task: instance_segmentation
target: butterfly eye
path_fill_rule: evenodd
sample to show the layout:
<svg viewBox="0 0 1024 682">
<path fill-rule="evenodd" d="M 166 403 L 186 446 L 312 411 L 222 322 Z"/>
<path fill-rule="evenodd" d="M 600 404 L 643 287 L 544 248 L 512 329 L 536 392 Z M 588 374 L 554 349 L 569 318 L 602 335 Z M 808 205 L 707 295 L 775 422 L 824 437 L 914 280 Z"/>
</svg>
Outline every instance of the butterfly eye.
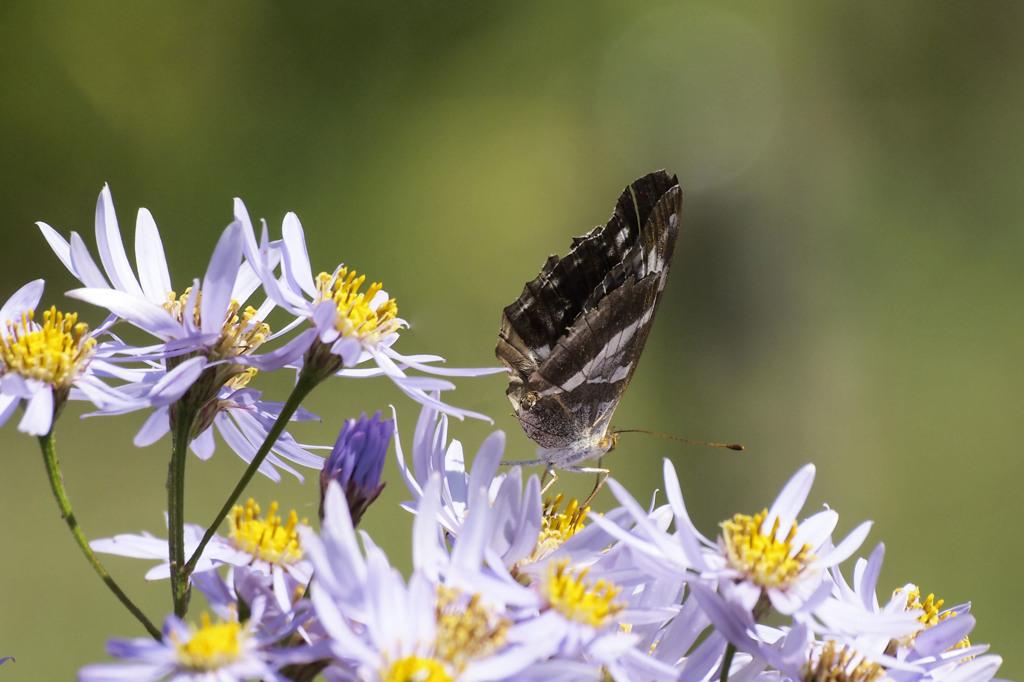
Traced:
<svg viewBox="0 0 1024 682">
<path fill-rule="evenodd" d="M 521 408 L 527 410 L 532 410 L 540 398 L 539 393 L 535 391 L 530 391 L 524 395 L 521 401 Z"/>
</svg>

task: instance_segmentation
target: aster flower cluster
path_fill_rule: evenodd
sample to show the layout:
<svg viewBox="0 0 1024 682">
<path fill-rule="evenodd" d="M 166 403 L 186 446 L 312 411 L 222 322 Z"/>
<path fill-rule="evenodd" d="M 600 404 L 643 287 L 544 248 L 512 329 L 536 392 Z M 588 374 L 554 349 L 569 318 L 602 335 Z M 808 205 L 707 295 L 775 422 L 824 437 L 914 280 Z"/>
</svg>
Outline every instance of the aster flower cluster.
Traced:
<svg viewBox="0 0 1024 682">
<path fill-rule="evenodd" d="M 834 537 L 839 513 L 829 508 L 801 517 L 816 472 L 811 464 L 799 469 L 767 508 L 735 514 L 707 536 L 692 523 L 672 463 L 664 462 L 665 504 L 641 505 L 614 477 L 606 480 L 617 505 L 601 514 L 557 494 L 518 467 L 501 468 L 506 436 L 498 430 L 482 441 L 469 468 L 461 442 L 449 438 L 449 417 L 487 418 L 441 399 L 454 378 L 504 370 L 443 368 L 439 355 L 403 355 L 394 349 L 405 323 L 384 289 L 343 266 L 314 277 L 297 216 L 285 217 L 281 240 L 271 241 L 264 223 L 259 238 L 241 200 L 217 243 L 205 273 L 178 294 L 172 287 L 156 224 L 147 210 L 138 212 L 133 269 L 121 239 L 109 190 L 103 188 L 95 215 L 99 265 L 76 233 L 67 240 L 47 224 L 39 226 L 58 258 L 83 285 L 68 296 L 108 311 L 92 331 L 74 314 L 51 309 L 36 319 L 44 282 L 25 284 L 0 310 L 0 424 L 24 407 L 17 429 L 39 437 L 57 502 L 88 561 L 149 636 L 108 642 L 112 662 L 88 665 L 78 672 L 81 681 L 143 680 L 293 680 L 435 682 L 502 680 L 967 681 L 993 680 L 1002 660 L 968 638 L 975 622 L 967 603 L 950 608 L 910 583 L 880 597 L 878 586 L 884 547 L 856 559 L 871 527 L 864 522 L 843 538 Z M 171 432 L 166 538 L 147 532 L 88 541 L 71 509 L 55 454 L 53 433 L 67 400 L 86 400 L 100 417 L 150 410 L 134 444 L 149 446 Z M 312 389 L 331 378 L 352 379 L 384 375 L 419 406 L 412 436 L 397 433 L 399 410 L 345 420 L 330 455 L 323 459 L 284 431 L 290 421 L 317 418 L 299 406 Z M 211 426 L 247 466 L 210 525 L 186 523 L 184 486 L 187 448 L 206 459 L 218 448 Z M 282 471 L 304 480 L 297 466 L 318 471 L 319 527 L 296 514 L 242 496 L 256 472 L 278 482 Z M 144 578 L 170 584 L 170 608 L 157 628 L 102 567 L 97 552 L 153 561 Z M 367 532 L 355 530 L 365 514 L 413 513 L 412 570 L 404 576 Z M 378 508 L 384 464 L 392 445 L 409 498 L 400 512 Z M 260 371 L 296 370 L 295 388 L 283 402 L 269 402 L 252 386 Z M 151 336 L 148 345 L 133 345 L 114 332 L 125 323 Z M 273 309 L 287 319 L 276 332 L 267 323 Z M 207 608 L 193 610 L 193 594 L 202 595 Z"/>
</svg>

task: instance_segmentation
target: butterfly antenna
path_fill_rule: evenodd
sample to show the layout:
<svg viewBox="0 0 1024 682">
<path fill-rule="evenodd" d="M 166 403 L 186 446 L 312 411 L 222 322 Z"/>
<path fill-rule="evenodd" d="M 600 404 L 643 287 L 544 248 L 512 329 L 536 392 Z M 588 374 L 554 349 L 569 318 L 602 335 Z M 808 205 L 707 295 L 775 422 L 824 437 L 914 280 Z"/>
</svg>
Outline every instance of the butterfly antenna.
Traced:
<svg viewBox="0 0 1024 682">
<path fill-rule="evenodd" d="M 644 433 L 668 439 L 700 445 L 726 448 L 737 451 L 744 451 L 744 445 L 732 443 L 720 443 L 695 440 L 664 434 L 647 430 L 635 429 L 629 429 L 627 430 L 616 430 L 614 434 L 629 433 Z"/>
</svg>

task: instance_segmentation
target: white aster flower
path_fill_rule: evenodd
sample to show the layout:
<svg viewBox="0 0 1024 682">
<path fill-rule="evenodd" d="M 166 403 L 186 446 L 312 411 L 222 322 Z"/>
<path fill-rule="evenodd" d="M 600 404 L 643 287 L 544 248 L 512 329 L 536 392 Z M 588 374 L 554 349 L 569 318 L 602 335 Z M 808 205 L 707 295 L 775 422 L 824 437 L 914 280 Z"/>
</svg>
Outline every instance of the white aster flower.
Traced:
<svg viewBox="0 0 1024 682">
<path fill-rule="evenodd" d="M 165 680 L 204 682 L 229 682 L 259 679 L 268 682 L 287 682 L 287 678 L 278 673 L 282 667 L 297 660 L 293 651 L 274 646 L 287 634 L 288 630 L 270 633 L 256 631 L 256 625 L 262 621 L 267 600 L 258 597 L 251 605 L 251 618 L 241 623 L 236 618 L 214 621 L 204 612 L 198 626 L 190 625 L 173 615 L 167 616 L 163 629 L 163 637 L 159 642 L 149 638 L 129 640 L 113 639 L 108 642 L 108 653 L 120 662 L 88 665 L 78 672 L 78 682 L 122 682 L 129 679 L 135 682 L 157 682 Z"/>
<path fill-rule="evenodd" d="M 305 557 L 299 538 L 299 529 L 307 526 L 305 519 L 300 521 L 295 511 L 291 511 L 286 521 L 277 514 L 277 503 L 272 503 L 266 515 L 262 516 L 258 505 L 251 498 L 244 507 L 236 505 L 228 517 L 230 530 L 227 538 L 216 533 L 205 548 L 194 569 L 193 577 L 225 565 L 236 567 L 246 566 L 270 576 L 278 604 L 283 607 L 290 604 L 297 588 L 304 588 L 309 582 L 312 575 L 312 566 Z M 168 541 L 146 533 L 140 535 L 122 534 L 89 542 L 94 551 L 128 557 L 155 560 L 161 562 L 145 573 L 146 580 L 167 579 L 170 575 Z M 184 524 L 184 553 L 190 557 L 197 549 L 205 531 L 202 527 L 192 524 Z"/>
<path fill-rule="evenodd" d="M 335 663 L 329 670 L 330 680 L 486 680 L 527 679 L 517 675 L 537 658 L 538 642 L 521 638 L 537 631 L 516 626 L 516 611 L 534 603 L 531 592 L 505 574 L 489 573 L 483 568 L 484 544 L 480 539 L 487 524 L 468 522 L 474 529 L 468 532 L 449 556 L 440 540 L 436 509 L 439 502 L 439 478 L 435 475 L 425 490 L 424 500 L 433 500 L 434 510 L 423 508 L 417 518 L 413 541 L 414 571 L 408 582 L 391 566 L 382 550 L 361 533 L 366 552 L 360 551 L 344 497 L 336 481 L 329 482 L 325 498 L 325 513 L 321 536 L 305 531 L 301 537 L 316 571 L 311 596 L 320 624 L 329 636 Z"/>
<path fill-rule="evenodd" d="M 362 290 L 366 277 L 340 265 L 333 273 L 322 272 L 314 277 L 301 225 L 296 215 L 290 212 L 284 218 L 282 229 L 280 276 L 275 275 L 276 260 L 268 257 L 273 253 L 264 221 L 260 245 L 247 245 L 247 256 L 262 281 L 265 292 L 276 305 L 296 317 L 286 329 L 306 322 L 311 326 L 280 348 L 253 362 L 254 366 L 269 367 L 313 365 L 318 371 L 342 377 L 386 376 L 403 392 L 419 403 L 433 406 L 459 419 L 468 416 L 491 422 L 487 416 L 442 403 L 431 393 L 455 388 L 451 382 L 437 377 L 474 376 L 503 372 L 503 367 L 467 369 L 437 367 L 431 363 L 444 362 L 442 357 L 430 355 L 404 356 L 393 349 L 401 328 L 408 326 L 398 315 L 396 303 L 377 282 Z M 251 232 L 252 224 L 244 204 L 236 198 L 234 218 Z M 408 369 L 435 376 L 410 375 Z M 358 367 L 371 362 L 374 367 Z"/>
<path fill-rule="evenodd" d="M 118 414 L 145 408 L 155 409 L 135 439 L 136 445 L 148 445 L 161 438 L 171 427 L 172 406 L 186 401 L 199 411 L 189 447 L 204 460 L 212 454 L 215 445 L 209 427 L 215 425 L 229 446 L 246 461 L 251 461 L 280 410 L 280 404 L 260 400 L 260 393 L 246 387 L 257 371 L 246 365 L 271 332 L 264 319 L 274 305 L 267 300 L 258 310 L 244 305 L 260 286 L 259 278 L 243 258 L 244 244 L 256 240 L 237 220 L 224 230 L 215 248 L 202 281 L 196 280 L 179 295 L 174 291 L 158 229 L 148 209 L 139 209 L 135 237 L 137 277 L 126 254 L 108 186 L 104 186 L 97 201 L 96 237 L 102 270 L 95 262 L 81 237 L 73 231 L 69 242 L 45 222 L 37 224 L 63 265 L 86 287 L 67 292 L 69 296 L 108 309 L 112 315 L 107 324 L 122 319 L 154 336 L 161 342 L 141 349 L 116 340 L 108 344 L 111 355 L 117 354 L 121 363 L 141 363 L 120 371 L 128 383 L 120 387 L 121 400 L 101 408 L 101 414 Z M 285 433 L 259 470 L 268 477 L 280 481 L 276 466 L 303 478 L 282 459 L 319 470 L 323 459 L 305 450 Z M 316 419 L 310 413 L 300 410 L 292 419 Z M 266 255 L 267 262 L 273 262 L 274 255 Z"/>
<path fill-rule="evenodd" d="M 619 501 L 632 510 L 639 529 L 638 540 L 627 538 L 620 531 L 615 535 L 682 575 L 699 575 L 701 580 L 712 585 L 727 583 L 732 585 L 730 596 L 741 609 L 752 613 L 762 597 L 781 614 L 794 614 L 813 599 L 822 597 L 826 588 L 827 569 L 845 560 L 859 547 L 870 528 L 870 522 L 862 523 L 837 545 L 832 545 L 831 534 L 838 521 L 838 514 L 829 508 L 797 523 L 797 515 L 805 502 L 814 478 L 814 465 L 803 466 L 787 483 L 770 508 L 752 516 L 739 514 L 721 524 L 722 533 L 714 543 L 698 532 L 687 513 L 674 467 L 667 459 L 664 465 L 666 493 L 675 517 L 676 532 L 671 536 L 660 533 L 647 521 L 645 513 L 617 482 L 610 480 L 609 485 Z"/>
<path fill-rule="evenodd" d="M 414 499 L 401 506 L 418 515 L 424 499 L 424 489 L 433 475 L 440 475 L 441 484 L 438 520 L 448 535 L 457 540 L 467 516 L 471 491 L 482 489 L 487 491 L 483 498 L 490 509 L 492 524 L 488 534 L 490 549 L 501 557 L 506 568 L 511 568 L 535 551 L 542 528 L 542 508 L 539 481 L 535 475 L 528 480 L 524 491 L 521 468 L 514 467 L 506 473 L 497 473 L 504 452 L 505 436 L 501 431 L 494 432 L 482 443 L 475 456 L 471 470 L 467 473 L 463 445 L 458 439 L 448 440 L 448 417 L 431 405 L 423 405 L 418 419 L 408 460 L 402 446 L 400 435 L 396 435 L 396 454 L 401 475 Z"/>
<path fill-rule="evenodd" d="M 25 411 L 17 429 L 30 435 L 43 436 L 50 432 L 55 418 L 69 399 L 88 400 L 101 407 L 120 402 L 123 398 L 98 378 L 102 374 L 109 376 L 113 368 L 104 359 L 105 353 L 97 344 L 97 332 L 89 332 L 87 324 L 77 322 L 77 315 L 62 313 L 53 308 L 43 313 L 41 322 L 36 320 L 35 311 L 44 290 L 44 283 L 41 279 L 25 284 L 0 307 L 0 426 L 7 421 L 19 404 L 25 403 Z"/>
</svg>

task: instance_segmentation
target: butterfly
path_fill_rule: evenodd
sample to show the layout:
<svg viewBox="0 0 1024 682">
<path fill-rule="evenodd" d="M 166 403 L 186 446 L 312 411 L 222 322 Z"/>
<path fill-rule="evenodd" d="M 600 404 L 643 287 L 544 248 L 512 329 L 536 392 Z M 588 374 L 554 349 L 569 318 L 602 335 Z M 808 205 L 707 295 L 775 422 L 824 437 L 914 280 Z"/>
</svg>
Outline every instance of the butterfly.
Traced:
<svg viewBox="0 0 1024 682">
<path fill-rule="evenodd" d="M 504 309 L 496 355 L 507 368 L 510 379 L 507 395 L 527 436 L 538 444 L 538 459 L 505 464 L 541 464 L 569 471 L 608 472 L 579 465 L 601 457 L 615 446 L 618 435 L 610 430 L 610 420 L 633 375 L 649 333 L 665 285 L 679 231 L 683 197 L 676 177 L 658 170 L 639 179 L 624 189 L 607 224 L 575 239 L 566 257 L 550 256 L 538 276 L 526 284 L 519 298 Z"/>
</svg>

